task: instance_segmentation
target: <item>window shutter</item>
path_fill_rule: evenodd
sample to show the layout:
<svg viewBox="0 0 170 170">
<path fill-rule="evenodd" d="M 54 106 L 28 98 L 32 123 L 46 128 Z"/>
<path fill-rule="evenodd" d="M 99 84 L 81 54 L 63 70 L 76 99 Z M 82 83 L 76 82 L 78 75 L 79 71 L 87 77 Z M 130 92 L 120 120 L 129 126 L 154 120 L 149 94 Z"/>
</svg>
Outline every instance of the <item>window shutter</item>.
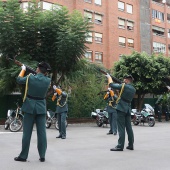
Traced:
<svg viewBox="0 0 170 170">
<path fill-rule="evenodd" d="M 125 38 L 123 37 L 119 37 L 119 42 L 125 43 Z"/>
<path fill-rule="evenodd" d="M 97 37 L 102 38 L 102 34 L 99 33 L 95 33 L 95 37 Z"/>
<path fill-rule="evenodd" d="M 101 5 L 101 0 L 95 0 L 95 4 L 97 4 Z"/>
<path fill-rule="evenodd" d="M 125 25 L 125 20 L 121 19 L 119 19 L 118 23 L 119 21 L 119 25 Z"/>
<path fill-rule="evenodd" d="M 127 21 L 127 26 L 133 27 L 133 22 Z"/>
<path fill-rule="evenodd" d="M 85 11 L 84 13 L 84 17 L 85 16 L 91 19 L 92 17 L 92 13 L 88 12 Z"/>
<path fill-rule="evenodd" d="M 101 21 L 102 20 L 102 16 L 97 14 L 95 14 L 95 18 L 96 20 L 100 20 Z"/>
<path fill-rule="evenodd" d="M 128 43 L 132 43 L 133 45 L 134 40 L 132 39 L 128 39 Z"/>
</svg>

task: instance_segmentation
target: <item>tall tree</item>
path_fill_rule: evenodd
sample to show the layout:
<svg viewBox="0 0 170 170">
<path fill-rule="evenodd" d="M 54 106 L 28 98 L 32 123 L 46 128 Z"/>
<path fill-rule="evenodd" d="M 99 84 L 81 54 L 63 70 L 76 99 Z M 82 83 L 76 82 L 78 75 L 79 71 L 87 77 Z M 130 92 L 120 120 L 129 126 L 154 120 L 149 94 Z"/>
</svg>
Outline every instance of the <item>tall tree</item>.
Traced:
<svg viewBox="0 0 170 170">
<path fill-rule="evenodd" d="M 51 65 L 52 69 L 53 81 L 57 82 L 59 77 L 65 77 L 62 75 L 67 75 L 76 65 L 79 61 L 83 55 L 87 47 L 85 46 L 87 36 L 90 31 L 91 27 L 89 24 L 88 20 L 84 18 L 80 12 L 74 11 L 70 14 L 67 8 L 64 7 L 60 9 L 54 8 L 49 11 L 42 11 L 42 9 L 38 7 L 37 1 L 31 2 L 27 12 L 23 12 L 17 0 L 10 0 L 5 3 L 1 2 L 0 5 L 0 21 L 1 25 L 0 30 L 0 51 L 1 55 L 0 66 L 1 64 L 0 73 L 1 78 L 0 85 L 0 92 L 13 91 L 15 85 L 14 81 L 17 74 L 19 70 L 17 67 L 6 61 L 6 57 L 12 57 L 17 56 L 16 58 L 29 65 L 35 68 L 36 64 L 42 60 L 46 61 Z M 11 83 L 13 86 L 8 85 Z"/>
<path fill-rule="evenodd" d="M 138 97 L 138 109 L 140 110 L 142 106 L 145 94 L 151 93 L 156 94 L 161 94 L 168 91 L 165 85 L 165 77 L 170 74 L 170 63 L 169 65 L 170 60 L 169 59 L 162 56 L 163 55 L 157 56 L 153 55 L 149 57 L 146 53 L 142 53 L 134 52 L 130 55 L 125 56 L 127 55 L 122 56 L 122 59 L 116 63 L 115 64 L 113 70 L 114 75 L 119 78 L 123 80 L 123 76 L 127 74 L 131 74 L 134 78 L 134 85 L 136 89 L 136 93 Z"/>
</svg>

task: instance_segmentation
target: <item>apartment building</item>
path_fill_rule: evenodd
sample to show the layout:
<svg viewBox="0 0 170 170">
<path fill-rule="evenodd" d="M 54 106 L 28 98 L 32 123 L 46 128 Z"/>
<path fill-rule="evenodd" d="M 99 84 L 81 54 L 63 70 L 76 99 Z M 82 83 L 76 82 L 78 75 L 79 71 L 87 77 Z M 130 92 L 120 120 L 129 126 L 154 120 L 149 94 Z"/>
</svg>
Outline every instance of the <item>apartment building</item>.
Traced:
<svg viewBox="0 0 170 170">
<path fill-rule="evenodd" d="M 82 14 L 84 16 L 88 17 L 89 21 L 93 23 L 93 28 L 92 32 L 89 32 L 88 45 L 87 43 L 88 49 L 85 54 L 85 57 L 92 62 L 99 63 L 103 65 L 107 68 L 111 68 L 113 66 L 114 62 L 119 60 L 123 54 L 127 55 L 134 51 L 142 52 L 143 51 L 147 52 L 148 54 L 157 53 L 157 54 L 162 53 L 166 56 L 170 56 L 170 0 L 41 0 L 40 5 L 43 10 L 50 10 L 53 5 L 57 6 L 59 8 L 62 6 L 66 6 L 70 11 L 79 10 Z M 22 1 L 22 7 L 26 10 L 28 4 L 26 0 Z"/>
</svg>

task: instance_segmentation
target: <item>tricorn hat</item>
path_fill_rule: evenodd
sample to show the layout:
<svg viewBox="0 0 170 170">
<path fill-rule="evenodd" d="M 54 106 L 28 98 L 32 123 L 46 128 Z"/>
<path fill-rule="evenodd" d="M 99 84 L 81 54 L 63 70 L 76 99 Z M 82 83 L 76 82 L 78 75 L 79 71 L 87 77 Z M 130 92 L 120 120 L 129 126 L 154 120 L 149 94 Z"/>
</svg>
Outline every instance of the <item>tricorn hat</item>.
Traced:
<svg viewBox="0 0 170 170">
<path fill-rule="evenodd" d="M 38 67 L 42 67 L 46 69 L 47 71 L 51 71 L 51 68 L 49 64 L 43 61 L 37 64 L 39 65 L 37 65 Z"/>
<path fill-rule="evenodd" d="M 133 82 L 134 80 L 134 79 L 132 75 L 128 75 L 124 76 L 124 79 L 132 79 Z"/>
</svg>

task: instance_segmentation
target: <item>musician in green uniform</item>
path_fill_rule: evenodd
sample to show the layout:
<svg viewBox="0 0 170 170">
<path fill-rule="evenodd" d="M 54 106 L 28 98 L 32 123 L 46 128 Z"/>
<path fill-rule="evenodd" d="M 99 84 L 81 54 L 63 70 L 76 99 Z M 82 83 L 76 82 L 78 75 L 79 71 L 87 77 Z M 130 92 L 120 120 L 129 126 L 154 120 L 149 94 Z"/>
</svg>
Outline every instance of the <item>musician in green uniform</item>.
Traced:
<svg viewBox="0 0 170 170">
<path fill-rule="evenodd" d="M 66 139 L 66 120 L 68 109 L 67 98 L 68 100 L 68 94 L 64 91 L 63 91 L 59 88 L 57 88 L 54 84 L 53 88 L 55 92 L 52 98 L 52 100 L 53 102 L 56 98 L 57 100 L 56 107 L 56 111 L 55 111 L 57 114 L 58 123 L 59 127 L 59 136 L 55 137 L 57 138 Z"/>
<path fill-rule="evenodd" d="M 22 149 L 20 154 L 19 155 L 19 156 L 14 158 L 15 161 L 19 161 L 26 162 L 28 156 L 33 127 L 35 122 L 36 124 L 37 136 L 38 140 L 37 144 L 38 152 L 40 157 L 39 161 L 44 162 L 45 160 L 45 155 L 47 146 L 46 129 L 45 125 L 46 119 L 46 96 L 51 80 L 50 78 L 46 76 L 47 72 L 51 70 L 51 68 L 49 64 L 45 62 L 40 62 L 36 70 L 37 75 L 29 74 L 29 75 L 24 77 L 24 76 L 26 69 L 25 65 L 22 65 L 22 69 L 16 81 L 20 84 L 26 84 L 25 95 L 22 107 L 22 111 L 24 112 L 23 129 L 22 145 Z"/>
<path fill-rule="evenodd" d="M 133 78 L 131 75 L 125 76 L 122 84 L 114 84 L 112 79 L 110 75 L 108 73 L 106 76 L 108 79 L 108 83 L 111 88 L 115 89 L 120 90 L 119 96 L 118 96 L 116 109 L 117 111 L 117 120 L 119 137 L 117 146 L 115 148 L 109 149 L 112 151 L 123 151 L 124 147 L 125 139 L 125 129 L 126 129 L 128 137 L 128 145 L 125 149 L 134 150 L 134 136 L 131 124 L 131 102 L 134 96 L 136 91 L 134 87 L 132 86 Z"/>
<path fill-rule="evenodd" d="M 106 111 L 108 112 L 109 117 L 110 129 L 108 133 L 106 134 L 108 135 L 112 134 L 117 135 L 117 118 L 116 103 L 116 98 L 117 98 L 115 94 L 114 95 L 114 91 L 110 88 L 108 88 L 108 90 L 104 97 L 104 100 L 108 101 L 107 102 L 107 107 Z"/>
</svg>

